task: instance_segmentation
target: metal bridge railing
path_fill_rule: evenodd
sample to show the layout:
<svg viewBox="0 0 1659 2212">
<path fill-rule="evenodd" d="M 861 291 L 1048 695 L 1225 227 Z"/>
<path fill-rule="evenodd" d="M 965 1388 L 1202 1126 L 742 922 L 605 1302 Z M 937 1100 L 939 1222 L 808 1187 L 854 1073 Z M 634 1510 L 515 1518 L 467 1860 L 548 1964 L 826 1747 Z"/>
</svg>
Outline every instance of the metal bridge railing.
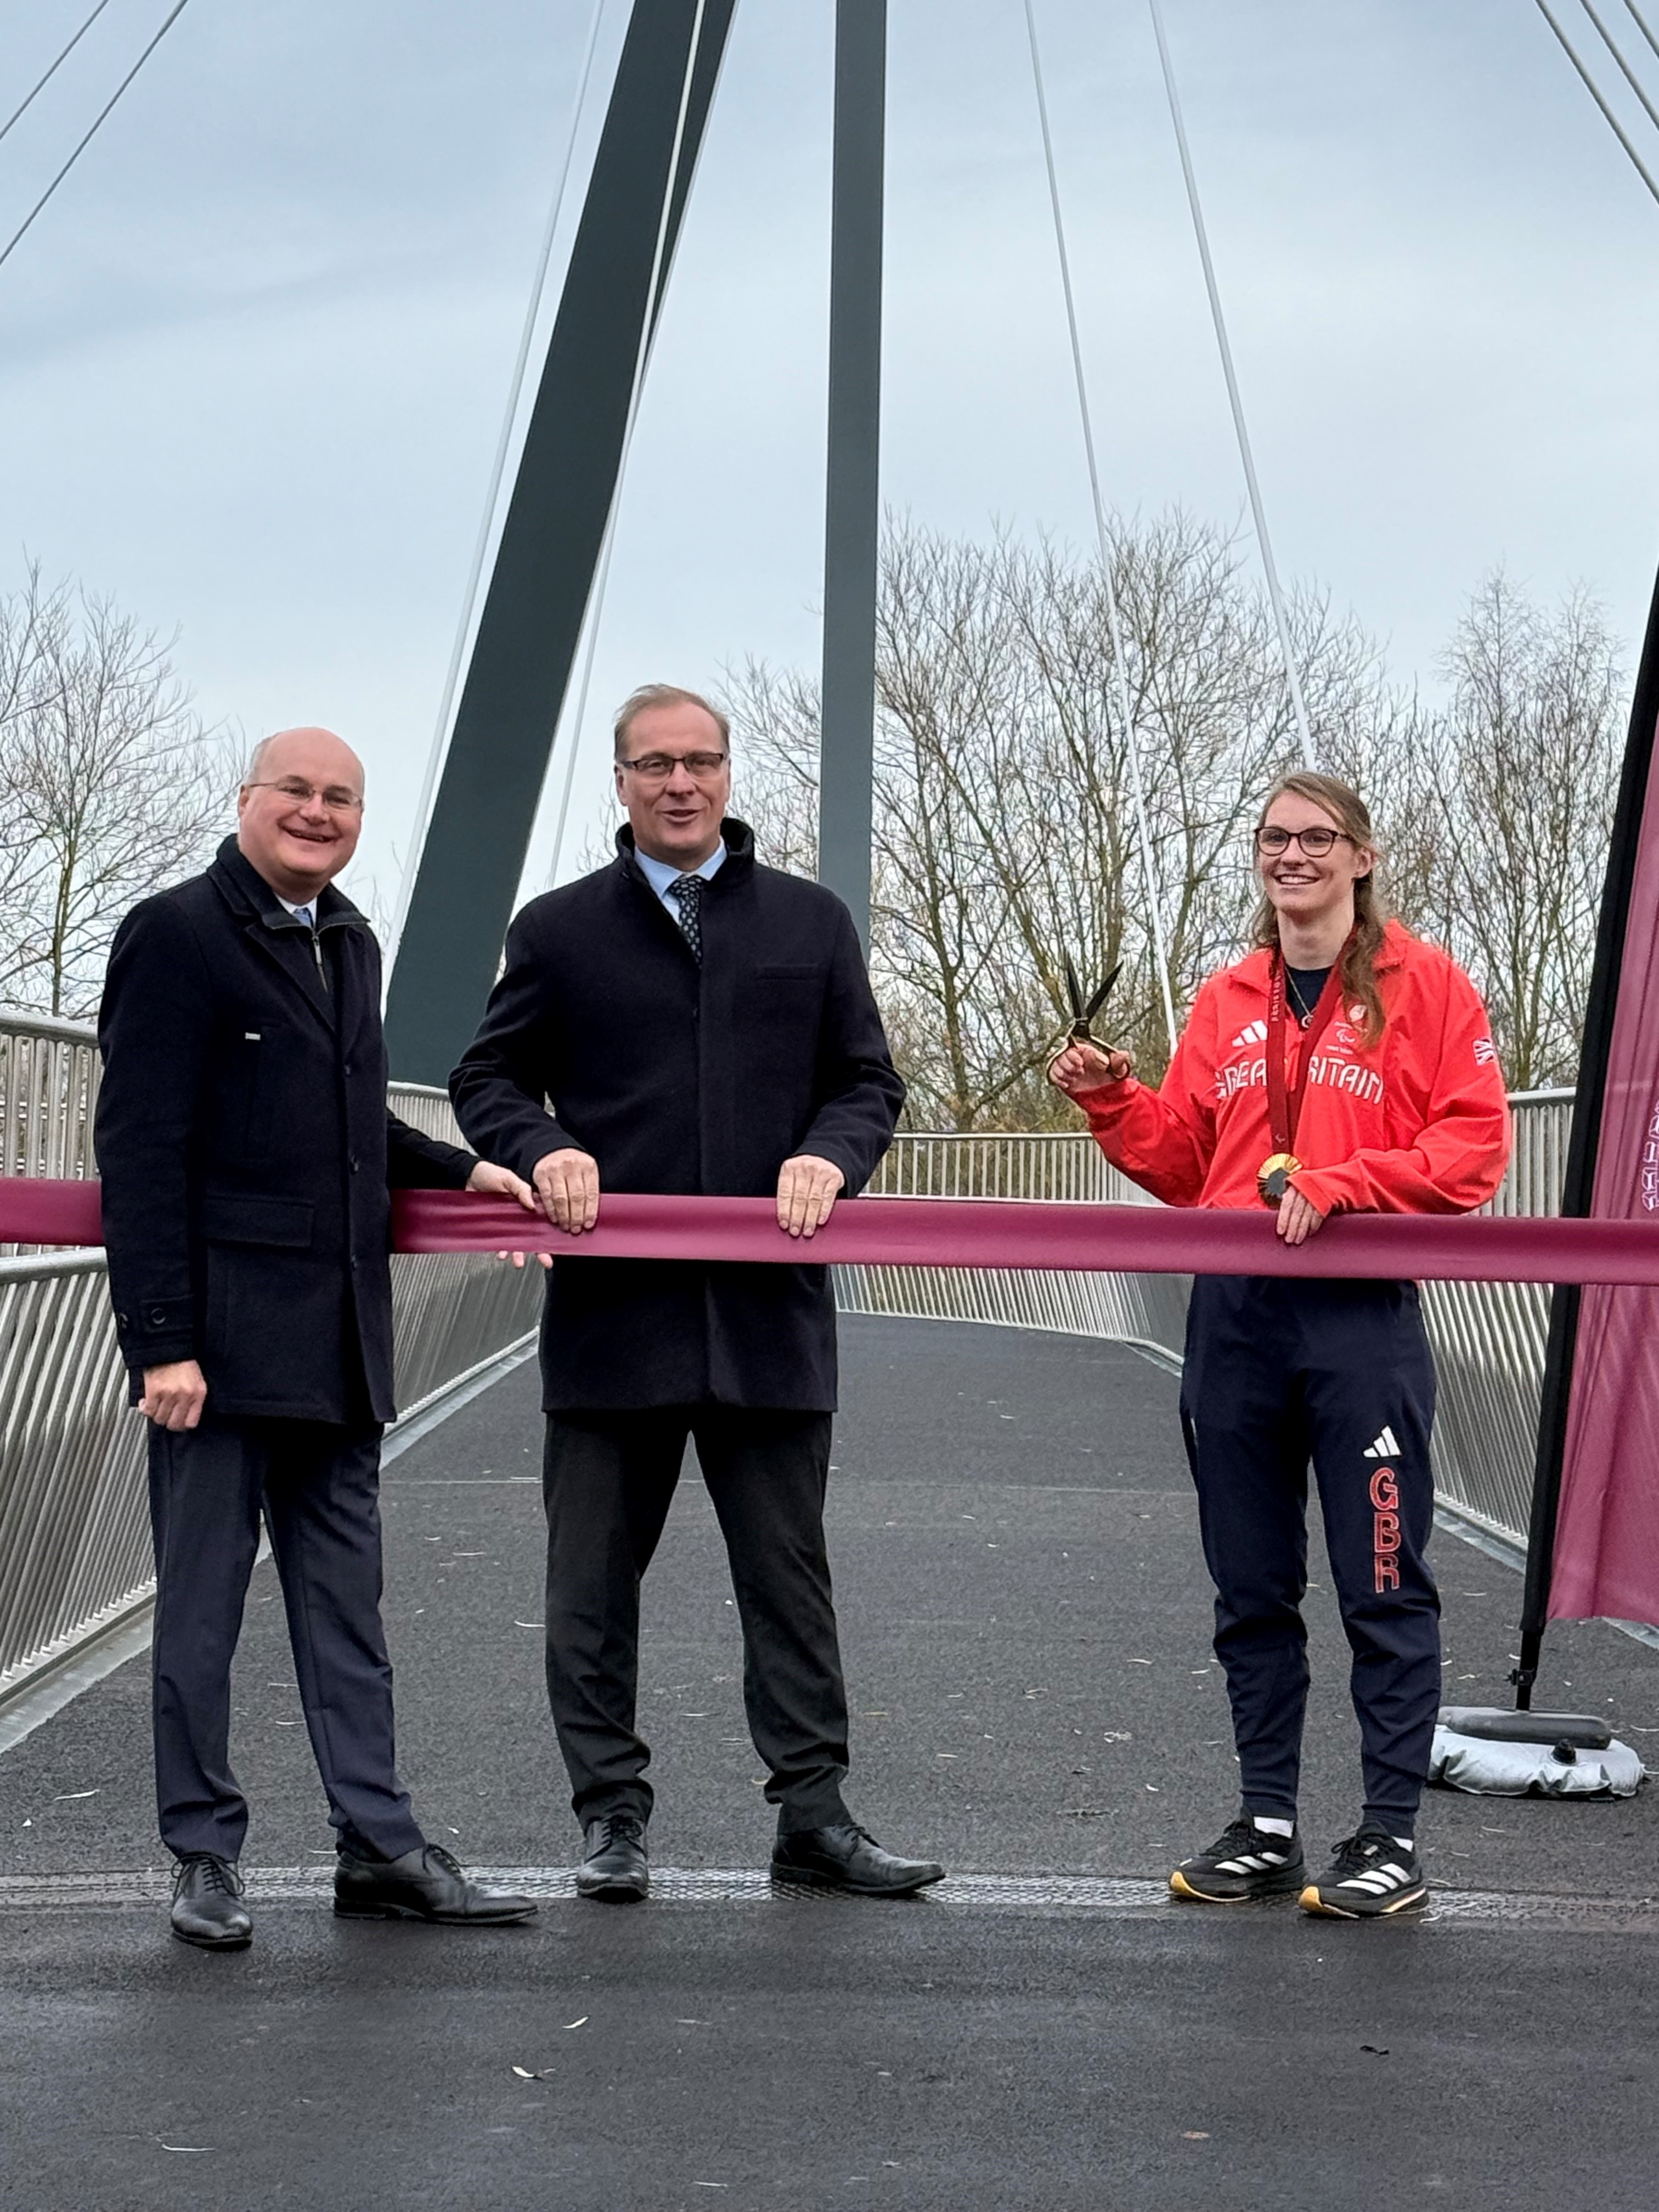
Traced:
<svg viewBox="0 0 1659 2212">
<path fill-rule="evenodd" d="M 1527 1529 L 1551 1291 L 1540 1285 L 1433 1283 L 1423 1285 L 1425 1318 L 1440 1378 L 1435 1449 L 1437 1491 L 1445 1503 L 1517 1544 Z M 983 1321 L 1136 1342 L 1180 1361 L 1189 1279 L 1170 1276 L 851 1267 L 837 1270 L 837 1295 L 843 1310 L 939 1319 Z M 900 1135 L 870 1186 L 872 1194 L 1153 1203 L 1112 1168 L 1087 1134 Z M 1516 1149 L 1504 1185 L 1487 1211 L 1505 1215 L 1554 1215 L 1559 1209 L 1573 1093 L 1556 1091 L 1515 1095 Z"/>
<path fill-rule="evenodd" d="M 0 1703 L 148 1603 L 153 1590 L 143 1420 L 127 1407 L 127 1385 L 110 1311 L 102 1251 L 56 1251 L 0 1257 Z M 398 1399 L 406 1418 L 438 1391 L 529 1334 L 540 1315 L 541 1269 L 517 1271 L 488 1255 L 393 1256 L 392 1273 Z M 95 1174 L 90 1131 L 100 1070 L 92 1030 L 81 1025 L 0 1008 L 0 1172 L 75 1178 Z M 392 1085 L 393 1108 L 428 1134 L 459 1141 L 446 1095 L 434 1088 Z"/>
<path fill-rule="evenodd" d="M 0 1701 L 148 1601 L 151 1587 L 143 1424 L 131 1411 L 107 1301 L 101 1251 L 0 1256 Z M 1437 1477 L 1443 1496 L 1490 1527 L 1517 1536 L 1525 1528 L 1549 1293 L 1529 1286 L 1427 1285 L 1425 1302 L 1441 1375 Z M 1179 1358 L 1188 1283 L 1179 1277 L 850 1267 L 838 1271 L 838 1297 L 847 1310 L 989 1322 L 1138 1342 Z M 514 1271 L 486 1256 L 398 1257 L 392 1261 L 398 1398 L 406 1413 L 534 1328 L 540 1303 L 540 1270 Z M 100 1073 L 93 1033 L 83 1025 L 0 1009 L 0 1173 L 79 1177 L 95 1173 L 90 1132 Z M 1086 1135 L 902 1135 L 871 1185 L 876 1194 L 1152 1203 L 1119 1176 Z M 1558 1211 L 1571 1095 L 1547 1092 L 1516 1100 L 1516 1157 L 1493 1211 L 1536 1214 Z M 439 1090 L 393 1085 L 396 1110 L 431 1134 L 456 1138 L 447 1098 Z"/>
<path fill-rule="evenodd" d="M 0 1007 L 0 1174 L 76 1179 L 94 1175 L 92 1139 L 93 1114 L 100 1073 L 94 1034 L 83 1024 Z"/>
</svg>

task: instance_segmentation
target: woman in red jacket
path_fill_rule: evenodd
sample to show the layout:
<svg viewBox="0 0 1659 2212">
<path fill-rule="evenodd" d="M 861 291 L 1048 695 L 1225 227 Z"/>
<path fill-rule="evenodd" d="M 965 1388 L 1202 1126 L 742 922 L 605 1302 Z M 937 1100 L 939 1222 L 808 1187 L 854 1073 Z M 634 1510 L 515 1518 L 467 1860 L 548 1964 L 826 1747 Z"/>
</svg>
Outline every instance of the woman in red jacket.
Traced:
<svg viewBox="0 0 1659 2212">
<path fill-rule="evenodd" d="M 1350 1918 L 1392 1914 L 1421 1905 L 1427 1892 L 1413 1838 L 1440 1693 L 1439 1599 L 1424 1553 L 1433 1518 L 1429 1445 L 1436 1382 L 1415 1285 L 1409 1282 L 1202 1276 L 1190 1304 L 1181 1407 L 1206 1561 L 1217 1589 L 1215 1649 L 1227 1679 L 1242 1783 L 1241 1812 L 1212 1848 L 1184 1862 L 1170 1878 L 1177 1897 L 1224 1903 L 1299 1889 L 1304 1908 Z M 1160 1090 L 1137 1084 L 1124 1055 L 1073 1042 L 1054 1060 L 1050 1078 L 1079 1103 L 1107 1157 L 1141 1186 L 1171 1205 L 1272 1207 L 1285 1243 L 1303 1244 L 1337 1211 L 1455 1212 L 1475 1209 L 1497 1190 L 1509 1158 L 1509 1113 L 1487 1017 L 1472 983 L 1447 955 L 1383 917 L 1370 820 L 1359 795 L 1332 777 L 1297 773 L 1274 785 L 1255 834 L 1262 896 L 1251 952 L 1202 986 Z M 1317 1479 L 1328 1554 L 1352 1659 L 1352 1691 L 1361 1733 L 1364 1797 L 1360 1823 L 1322 1880 L 1309 1881 L 1297 1827 L 1298 1765 L 1309 1670 L 1300 1604 L 1306 1584 L 1306 1492 L 1310 1462 Z"/>
</svg>

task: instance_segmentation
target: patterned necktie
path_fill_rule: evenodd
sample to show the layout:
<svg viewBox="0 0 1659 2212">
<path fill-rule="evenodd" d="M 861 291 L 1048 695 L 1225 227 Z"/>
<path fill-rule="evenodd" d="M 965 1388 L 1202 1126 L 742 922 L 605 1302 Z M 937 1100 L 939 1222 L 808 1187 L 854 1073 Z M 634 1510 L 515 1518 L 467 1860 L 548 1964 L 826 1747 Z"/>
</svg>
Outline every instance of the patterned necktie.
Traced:
<svg viewBox="0 0 1659 2212">
<path fill-rule="evenodd" d="M 681 875 L 667 887 L 669 894 L 676 902 L 679 925 L 694 956 L 700 963 L 702 951 L 701 918 L 701 905 L 706 881 L 700 875 L 690 873 Z"/>
</svg>

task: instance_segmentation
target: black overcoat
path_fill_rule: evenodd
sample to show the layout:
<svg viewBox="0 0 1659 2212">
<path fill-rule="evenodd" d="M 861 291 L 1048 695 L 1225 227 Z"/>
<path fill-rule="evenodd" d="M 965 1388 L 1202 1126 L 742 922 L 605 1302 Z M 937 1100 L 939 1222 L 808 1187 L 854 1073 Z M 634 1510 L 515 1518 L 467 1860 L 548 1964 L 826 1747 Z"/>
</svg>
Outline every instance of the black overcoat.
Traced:
<svg viewBox="0 0 1659 2212">
<path fill-rule="evenodd" d="M 848 911 L 826 888 L 757 864 L 749 829 L 729 817 L 723 826 L 728 854 L 702 899 L 702 964 L 640 867 L 625 827 L 614 864 L 528 903 L 510 927 L 504 967 L 477 1037 L 451 1079 L 451 1097 L 468 1142 L 527 1177 L 548 1152 L 576 1146 L 596 1158 L 603 1192 L 774 1195 L 782 1162 L 804 1152 L 833 1160 L 854 1193 L 868 1180 L 890 1139 L 902 1097 Z M 836 1316 L 825 1267 L 627 1261 L 568 1257 L 552 1268 L 541 1341 L 545 1409 L 614 1410 L 703 1402 L 828 1412 L 836 1407 Z"/>
<path fill-rule="evenodd" d="M 123 1356 L 136 1381 L 146 1367 L 195 1357 L 207 1377 L 210 1408 L 222 1414 L 358 1422 L 392 1418 L 392 1323 L 389 1264 L 389 1187 L 463 1188 L 472 1156 L 413 1131 L 387 1109 L 379 949 L 362 914 L 331 886 L 316 904 L 325 987 L 308 927 L 288 912 L 231 838 L 206 872 L 139 904 L 122 921 L 112 950 L 99 1022 L 104 1073 L 94 1121 L 110 1283 Z"/>
</svg>

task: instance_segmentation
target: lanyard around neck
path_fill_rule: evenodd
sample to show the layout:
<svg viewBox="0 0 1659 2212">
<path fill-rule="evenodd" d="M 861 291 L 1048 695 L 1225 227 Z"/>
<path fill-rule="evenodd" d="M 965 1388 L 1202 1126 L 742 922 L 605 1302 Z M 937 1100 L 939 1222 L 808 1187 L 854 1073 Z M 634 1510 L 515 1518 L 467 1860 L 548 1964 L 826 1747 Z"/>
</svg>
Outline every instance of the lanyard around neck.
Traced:
<svg viewBox="0 0 1659 2212">
<path fill-rule="evenodd" d="M 1288 1085 L 1285 1073 L 1286 1012 L 1286 975 L 1282 950 L 1275 948 L 1271 966 L 1267 1022 L 1267 1076 L 1270 1129 L 1275 1153 L 1292 1153 L 1315 1049 L 1343 998 L 1341 967 L 1358 932 L 1352 933 L 1332 964 L 1319 998 L 1308 1019 L 1295 1082 Z"/>
</svg>

